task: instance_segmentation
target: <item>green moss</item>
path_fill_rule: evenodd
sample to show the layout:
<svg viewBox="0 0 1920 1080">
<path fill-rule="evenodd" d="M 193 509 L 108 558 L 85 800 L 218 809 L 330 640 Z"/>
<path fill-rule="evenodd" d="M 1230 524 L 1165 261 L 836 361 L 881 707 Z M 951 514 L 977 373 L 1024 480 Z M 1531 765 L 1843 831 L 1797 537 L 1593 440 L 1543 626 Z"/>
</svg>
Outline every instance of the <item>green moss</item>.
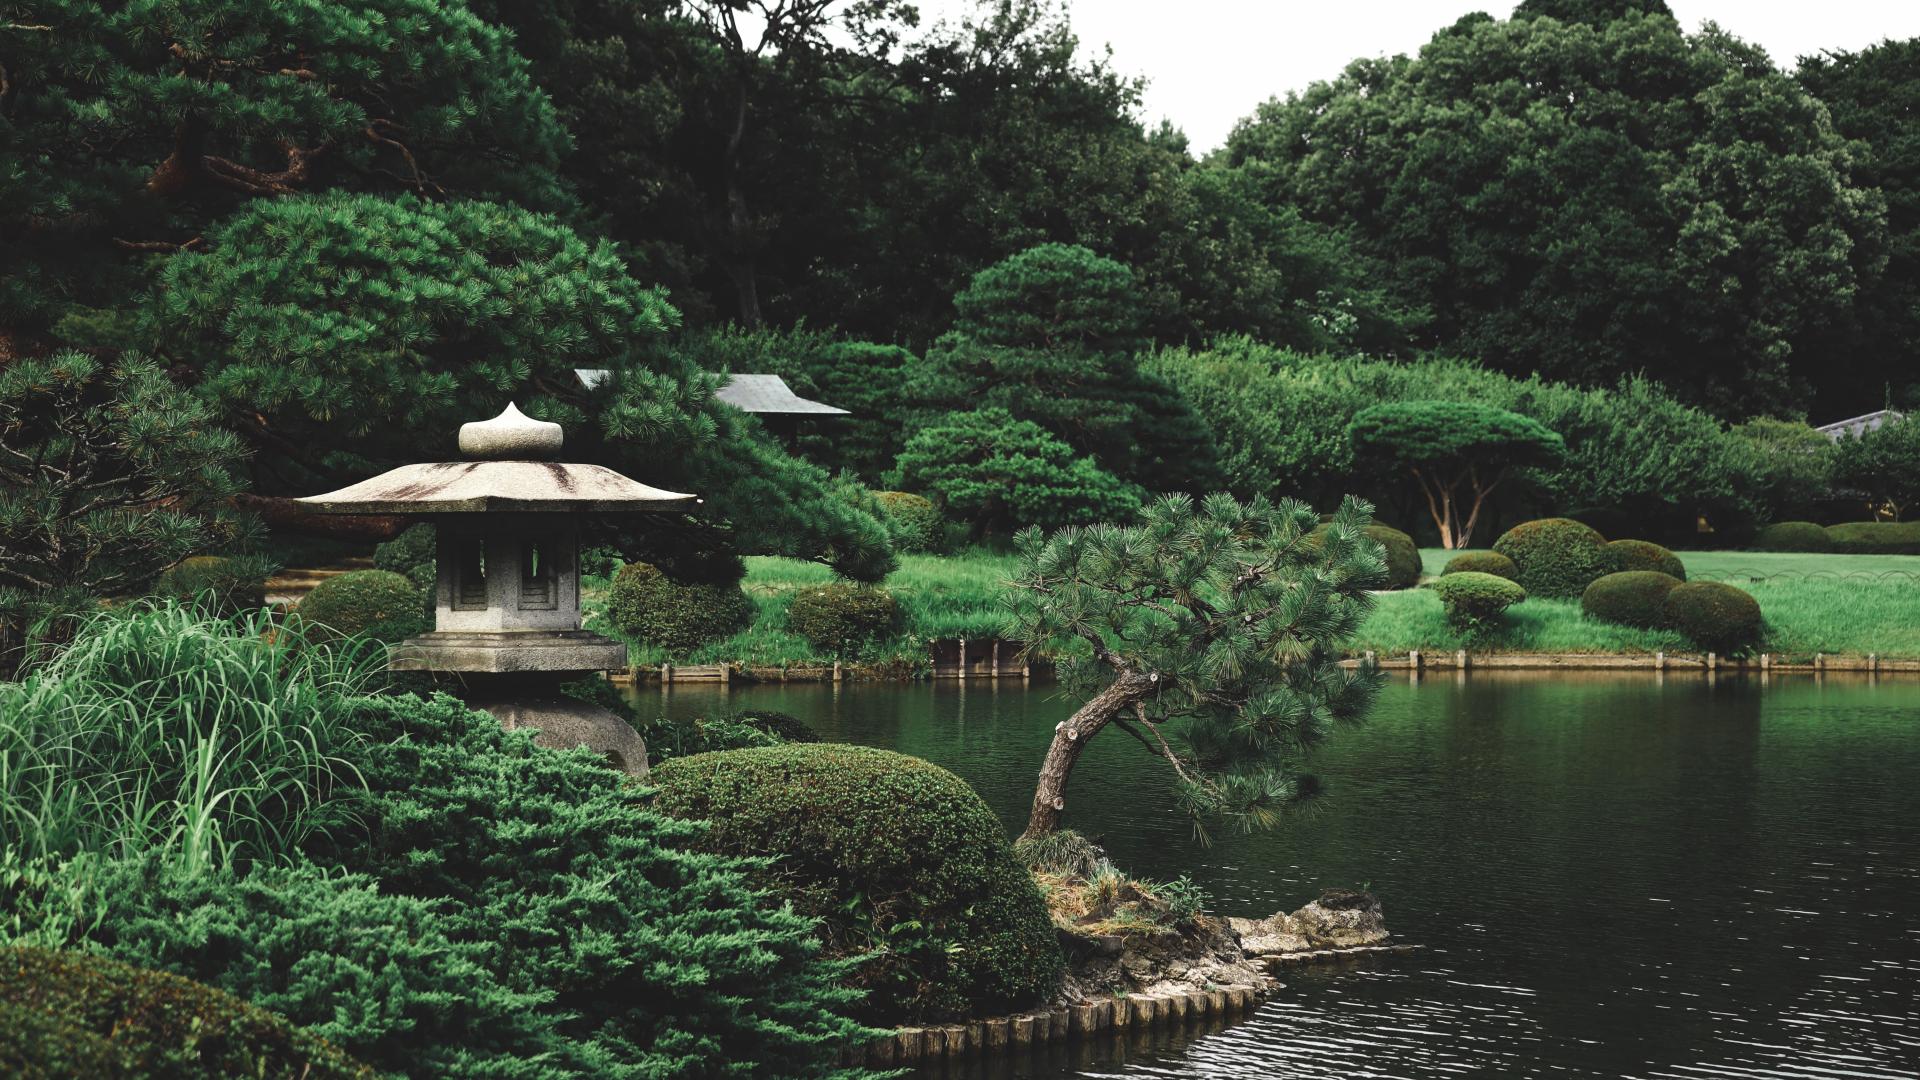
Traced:
<svg viewBox="0 0 1920 1080">
<path fill-rule="evenodd" d="M 1761 528 L 1749 546 L 1758 551 L 1822 553 L 1833 550 L 1833 542 L 1825 528 L 1813 522 L 1792 521 L 1777 523 Z"/>
<path fill-rule="evenodd" d="M 1616 624 L 1647 628 L 1659 628 L 1667 625 L 1665 606 L 1669 593 L 1683 581 L 1675 576 L 1657 571 L 1631 570 L 1605 575 L 1589 585 L 1582 595 L 1582 612 L 1589 617 Z"/>
<path fill-rule="evenodd" d="M 669 655 L 681 656 L 704 643 L 727 636 L 748 624 L 754 607 L 735 582 L 684 583 L 673 580 L 649 563 L 629 562 L 616 575 L 607 595 L 608 618 L 620 633 L 665 650 Z"/>
<path fill-rule="evenodd" d="M 1658 544 L 1642 540 L 1615 540 L 1607 545 L 1608 550 L 1612 553 L 1619 571 L 1649 571 L 1664 574 L 1682 581 L 1686 580 L 1687 576 L 1684 564 L 1672 551 Z"/>
<path fill-rule="evenodd" d="M 1465 551 L 1451 557 L 1444 566 L 1442 576 L 1466 572 L 1482 573 L 1513 580 L 1517 580 L 1518 568 L 1511 558 L 1493 551 Z"/>
<path fill-rule="evenodd" d="M 1526 522 L 1514 527 L 1496 541 L 1493 550 L 1512 559 L 1519 571 L 1515 580 L 1532 596 L 1558 598 L 1579 596 L 1590 583 L 1616 568 L 1615 557 L 1600 534 L 1587 526 L 1566 518 L 1552 518 Z"/>
<path fill-rule="evenodd" d="M 433 623 L 430 597 L 404 575 L 384 570 L 361 570 L 333 576 L 320 583 L 295 608 L 305 633 L 314 641 L 337 637 L 361 637 L 391 643 L 431 630 Z"/>
<path fill-rule="evenodd" d="M 1677 585 L 1667 595 L 1663 613 L 1668 625 L 1694 641 L 1700 648 L 1732 655 L 1743 652 L 1760 642 L 1765 630 L 1761 607 L 1751 595 L 1732 586 L 1716 582 L 1692 582 Z"/>
<path fill-rule="evenodd" d="M 770 858 L 763 881 L 805 914 L 820 917 L 829 951 L 842 956 L 880 950 L 854 971 L 854 980 L 870 990 L 871 1017 L 884 1022 L 958 1018 L 1004 1012 L 1038 1003 L 1057 986 L 1064 965 L 1043 900 L 1026 869 L 1017 862 L 1000 824 L 977 795 L 954 774 L 917 758 L 871 748 L 816 744 L 720 752 L 669 761 L 651 773 L 658 808 L 676 816 L 711 821 L 703 846 L 718 852 Z"/>
</svg>

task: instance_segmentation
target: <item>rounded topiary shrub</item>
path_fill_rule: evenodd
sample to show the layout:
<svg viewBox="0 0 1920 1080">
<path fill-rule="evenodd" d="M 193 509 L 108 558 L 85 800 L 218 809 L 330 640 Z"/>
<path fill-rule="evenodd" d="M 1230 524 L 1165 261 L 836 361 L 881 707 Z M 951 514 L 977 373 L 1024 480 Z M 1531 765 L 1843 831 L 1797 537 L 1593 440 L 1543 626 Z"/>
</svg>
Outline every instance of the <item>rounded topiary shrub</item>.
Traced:
<svg viewBox="0 0 1920 1080">
<path fill-rule="evenodd" d="M 1878 521 L 1844 523 L 1828 527 L 1825 531 L 1832 551 L 1845 554 L 1878 554 L 1907 555 L 1920 554 L 1920 522 L 1893 522 Z"/>
<path fill-rule="evenodd" d="M 1496 541 L 1494 550 L 1512 560 L 1517 568 L 1516 580 L 1531 596 L 1563 598 L 1578 597 L 1593 581 L 1615 569 L 1615 558 L 1600 533 L 1581 523 L 1566 518 L 1552 518 L 1526 522 L 1515 526 Z"/>
<path fill-rule="evenodd" d="M 1064 964 L 1046 906 L 1027 870 L 1016 860 L 1003 828 L 979 796 L 955 775 L 924 760 L 878 749 L 828 743 L 718 752 L 668 761 L 650 773 L 657 807 L 675 816 L 712 822 L 700 844 L 712 851 L 769 858 L 763 883 L 805 915 L 817 917 L 830 954 L 876 953 L 851 971 L 852 980 L 870 991 L 865 1007 L 871 1020 L 886 1024 L 1000 1014 L 1039 1002 L 1056 991 Z"/>
<path fill-rule="evenodd" d="M 611 622 L 621 633 L 679 656 L 705 643 L 727 637 L 749 624 L 753 614 L 753 604 L 736 582 L 687 583 L 673 580 L 647 562 L 629 562 L 622 566 L 615 576 L 608 594 L 607 613 Z"/>
<path fill-rule="evenodd" d="M 1815 523 L 1802 521 L 1791 521 L 1771 524 L 1759 530 L 1751 542 L 1751 548 L 1760 551 L 1822 553 L 1832 550 L 1832 541 L 1825 528 Z"/>
<path fill-rule="evenodd" d="M 1613 555 L 1617 571 L 1649 571 L 1664 574 L 1685 581 L 1687 576 L 1683 562 L 1672 551 L 1661 545 L 1642 540 L 1618 540 L 1608 543 L 1607 548 Z"/>
<path fill-rule="evenodd" d="M 1432 588 L 1443 604 L 1449 624 L 1457 629 L 1480 631 L 1490 629 L 1499 622 L 1507 608 L 1528 599 L 1525 589 L 1513 581 L 1501 576 L 1475 571 L 1461 571 L 1444 575 L 1433 584 Z"/>
<path fill-rule="evenodd" d="M 163 572 L 155 582 L 153 592 L 158 596 L 177 600 L 207 603 L 218 613 L 228 615 L 265 606 L 265 565 L 260 559 L 205 555 L 186 558 Z"/>
<path fill-rule="evenodd" d="M 376 1074 L 313 1034 L 225 992 L 176 975 L 142 969 L 92 955 L 36 948 L 0 949 L 0 1013 L 6 1033 L 0 1035 L 0 1073 L 22 1077 L 167 1077 L 171 1078 L 302 1077 L 314 1080 L 373 1078 Z"/>
<path fill-rule="evenodd" d="M 895 550 L 907 553 L 928 553 L 938 549 L 943 531 L 943 520 L 938 508 L 924 496 L 906 492 L 884 491 L 874 495 L 882 510 Z"/>
<path fill-rule="evenodd" d="M 1758 644 L 1764 636 L 1764 622 L 1759 603 L 1749 594 L 1732 586 L 1716 582 L 1690 582 L 1677 585 L 1668 593 L 1664 606 L 1665 624 L 1690 638 L 1700 648 L 1727 654 L 1740 654 Z"/>
<path fill-rule="evenodd" d="M 1423 568 L 1419 550 L 1411 536 L 1397 529 L 1374 522 L 1364 529 L 1365 535 L 1382 547 L 1387 573 L 1381 588 L 1395 590 L 1411 588 L 1419 583 Z M 1315 537 L 1325 531 L 1325 522 L 1311 534 Z"/>
<path fill-rule="evenodd" d="M 814 648 L 835 656 L 856 656 L 895 633 L 898 622 L 898 605 L 890 592 L 874 586 L 850 582 L 834 582 L 796 590 L 787 609 L 788 629 L 806 639 Z"/>
<path fill-rule="evenodd" d="M 1669 593 L 1683 582 L 1678 577 L 1657 571 L 1631 570 L 1605 575 L 1589 585 L 1582 595 L 1582 610 L 1587 616 L 1611 623 L 1648 628 L 1658 628 L 1666 625 L 1665 604 Z"/>
<path fill-rule="evenodd" d="M 1452 557 L 1443 568 L 1443 576 L 1468 572 L 1488 574 L 1516 581 L 1518 569 L 1512 559 L 1495 551 L 1466 551 Z"/>
<path fill-rule="evenodd" d="M 431 566 L 436 561 L 436 534 L 434 525 L 422 523 L 411 526 L 392 539 L 376 546 L 373 559 L 376 568 L 410 576 L 410 572 L 423 564 Z"/>
<path fill-rule="evenodd" d="M 304 632 L 322 641 L 335 637 L 361 637 L 391 643 L 425 632 L 434 627 L 429 595 L 415 582 L 400 574 L 378 569 L 353 571 L 327 578 L 300 601 L 295 610 Z"/>
</svg>

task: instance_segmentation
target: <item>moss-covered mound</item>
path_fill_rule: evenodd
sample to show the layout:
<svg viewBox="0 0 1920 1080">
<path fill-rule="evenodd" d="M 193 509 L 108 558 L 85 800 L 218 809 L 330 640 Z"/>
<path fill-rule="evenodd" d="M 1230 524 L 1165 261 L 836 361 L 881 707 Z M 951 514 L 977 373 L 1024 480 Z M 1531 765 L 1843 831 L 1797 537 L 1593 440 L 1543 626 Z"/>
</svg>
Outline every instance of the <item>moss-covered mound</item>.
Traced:
<svg viewBox="0 0 1920 1080">
<path fill-rule="evenodd" d="M 1649 628 L 1666 626 L 1665 604 L 1669 593 L 1683 582 L 1678 577 L 1657 571 L 1633 570 L 1605 575 L 1589 585 L 1582 595 L 1582 610 L 1587 616 L 1611 623 Z"/>
<path fill-rule="evenodd" d="M 871 991 L 867 1004 L 871 1018 L 886 1023 L 991 1015 L 1034 1004 L 1055 990 L 1064 964 L 1045 904 L 1026 869 L 1017 862 L 1001 825 L 975 792 L 955 775 L 920 759 L 876 749 L 831 743 L 716 752 L 668 761 L 650 774 L 658 807 L 676 816 L 713 822 L 702 845 L 717 852 L 770 857 L 764 883 L 803 913 L 820 918 L 829 951 L 840 956 L 876 952 L 851 978 Z"/>
<path fill-rule="evenodd" d="M 1732 586 L 1716 582 L 1689 582 L 1677 586 L 1669 592 L 1664 607 L 1665 623 L 1691 639 L 1702 649 L 1733 655 L 1747 651 L 1761 642 L 1766 631 L 1759 603 L 1749 594 Z"/>
<path fill-rule="evenodd" d="M 353 571 L 328 578 L 313 589 L 295 608 L 304 632 L 319 641 L 332 637 L 361 637 L 391 643 L 431 630 L 433 625 L 430 597 L 415 582 L 400 574 L 378 569 Z"/>
<path fill-rule="evenodd" d="M 607 611 L 610 621 L 621 633 L 648 644 L 659 646 L 675 656 L 682 655 L 705 643 L 724 638 L 750 623 L 754 605 L 735 581 L 683 582 L 674 580 L 647 562 L 630 562 L 619 568 L 608 594 Z"/>
<path fill-rule="evenodd" d="M 1518 568 L 1511 558 L 1494 551 L 1466 551 L 1452 557 L 1445 565 L 1442 576 L 1468 572 L 1489 574 L 1511 580 L 1517 580 Z"/>
<path fill-rule="evenodd" d="M 0 949 L 0 1073 L 10 1077 L 225 1078 L 236 1077 L 323 1080 L 372 1077 L 377 1075 L 318 1037 L 222 991 L 170 974 L 146 970 L 87 954 L 32 948 Z"/>
<path fill-rule="evenodd" d="M 1686 580 L 1685 564 L 1670 549 L 1658 544 L 1642 540 L 1618 540 L 1608 543 L 1607 548 L 1612 553 L 1618 571 L 1650 571 L 1667 575 L 1682 581 Z"/>
<path fill-rule="evenodd" d="M 1616 568 L 1615 558 L 1601 534 L 1581 523 L 1566 518 L 1551 518 L 1526 522 L 1515 526 L 1497 540 L 1493 550 L 1514 561 L 1518 572 L 1515 580 L 1525 588 L 1530 596 L 1565 598 L 1580 596 L 1589 584 Z"/>
<path fill-rule="evenodd" d="M 1771 524 L 1759 530 L 1749 546 L 1758 551 L 1822 553 L 1832 550 L 1833 543 L 1825 528 L 1813 522 L 1791 521 Z"/>
</svg>

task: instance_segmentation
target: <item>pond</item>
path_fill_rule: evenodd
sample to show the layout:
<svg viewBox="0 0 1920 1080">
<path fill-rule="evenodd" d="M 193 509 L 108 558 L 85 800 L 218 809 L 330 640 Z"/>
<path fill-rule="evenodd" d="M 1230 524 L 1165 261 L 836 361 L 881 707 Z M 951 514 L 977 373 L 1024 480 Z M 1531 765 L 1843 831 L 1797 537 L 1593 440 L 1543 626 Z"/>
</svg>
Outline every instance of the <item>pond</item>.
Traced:
<svg viewBox="0 0 1920 1080">
<path fill-rule="evenodd" d="M 1639 1077 L 1920 1077 L 1920 678 L 1719 678 L 1553 672 L 1396 677 L 1367 725 L 1339 733 L 1315 764 L 1332 790 L 1315 811 L 1268 835 L 1223 834 L 1201 847 L 1175 812 L 1159 765 L 1127 738 L 1105 736 L 1088 748 L 1069 793 L 1067 823 L 1099 838 L 1121 866 L 1144 877 L 1192 876 L 1225 915 L 1261 916 L 1297 907 L 1328 886 L 1366 886 L 1382 897 L 1391 930 L 1423 951 L 1342 969 L 1296 973 L 1252 1018 L 1210 1031 L 1161 1034 L 965 1068 L 978 1077 L 1316 1077 L 1457 1075 Z M 634 692 L 642 705 L 695 716 L 756 705 L 800 715 L 830 739 L 887 747 L 930 759 L 966 777 L 1013 830 L 1022 823 L 1050 728 L 1072 709 L 1051 687 L 1009 683 L 647 688 Z"/>
</svg>

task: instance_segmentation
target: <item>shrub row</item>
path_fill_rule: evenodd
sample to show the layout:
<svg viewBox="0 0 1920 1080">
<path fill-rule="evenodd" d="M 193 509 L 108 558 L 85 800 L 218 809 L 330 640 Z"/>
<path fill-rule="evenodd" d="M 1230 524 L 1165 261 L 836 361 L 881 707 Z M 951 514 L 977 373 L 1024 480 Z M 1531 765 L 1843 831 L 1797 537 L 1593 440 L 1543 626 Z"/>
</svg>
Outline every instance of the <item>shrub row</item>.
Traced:
<svg viewBox="0 0 1920 1080">
<path fill-rule="evenodd" d="M 1852 522 L 1823 527 L 1810 521 L 1778 522 L 1759 531 L 1751 546 L 1754 550 L 1780 552 L 1866 554 L 1920 554 L 1920 522 Z"/>
<path fill-rule="evenodd" d="M 1582 612 L 1595 619 L 1644 628 L 1669 628 L 1680 632 L 1703 649 L 1735 655 L 1760 643 L 1765 631 L 1761 608 L 1749 593 L 1719 582 L 1684 582 L 1669 574 L 1645 570 L 1616 572 L 1597 579 L 1582 593 Z"/>
</svg>

